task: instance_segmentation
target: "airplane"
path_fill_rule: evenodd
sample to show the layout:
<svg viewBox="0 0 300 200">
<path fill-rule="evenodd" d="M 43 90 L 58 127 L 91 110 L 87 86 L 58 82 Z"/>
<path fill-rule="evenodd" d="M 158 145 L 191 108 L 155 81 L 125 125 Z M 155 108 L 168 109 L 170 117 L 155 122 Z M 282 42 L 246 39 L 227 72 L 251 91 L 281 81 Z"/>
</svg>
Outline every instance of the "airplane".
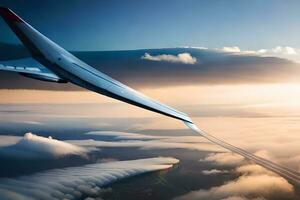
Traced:
<svg viewBox="0 0 300 200">
<path fill-rule="evenodd" d="M 174 118 L 183 121 L 188 127 L 192 129 L 196 127 L 188 115 L 152 99 L 121 83 L 85 63 L 49 39 L 34 28 L 9 9 L 4 7 L 0 7 L 0 14 L 4 20 L 29 51 L 32 57 L 23 59 L 3 61 L 0 62 L 0 70 L 15 72 L 27 77 L 43 81 L 55 82 L 60 83 L 65 83 L 69 82 L 94 92 L 122 101 L 142 108 Z"/>
</svg>

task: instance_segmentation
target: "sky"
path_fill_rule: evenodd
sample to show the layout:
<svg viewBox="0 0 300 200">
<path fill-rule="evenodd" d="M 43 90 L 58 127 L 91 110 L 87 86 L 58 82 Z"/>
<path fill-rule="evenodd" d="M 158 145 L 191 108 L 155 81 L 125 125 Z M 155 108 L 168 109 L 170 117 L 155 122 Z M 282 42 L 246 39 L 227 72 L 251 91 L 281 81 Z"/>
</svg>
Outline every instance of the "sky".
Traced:
<svg viewBox="0 0 300 200">
<path fill-rule="evenodd" d="M 96 0 L 91 0 L 87 2 L 83 0 L 65 1 L 53 1 L 46 0 L 41 3 L 35 0 L 2 0 L 0 5 L 10 8 L 47 36 L 69 50 L 119 50 L 188 46 L 198 46 L 210 48 L 220 48 L 226 46 L 238 46 L 244 50 L 257 50 L 263 48 L 273 48 L 277 46 L 290 46 L 296 48 L 300 48 L 300 39 L 299 35 L 300 25 L 299 1 L 293 0 L 282 1 L 278 0 L 255 0 L 251 1 L 229 0 L 214 0 L 210 1 L 188 0 L 167 0 L 163 1 L 157 0 L 129 0 L 125 3 L 121 0 L 100 1 Z M 4 23 L 0 21 L 1 34 L 0 42 L 19 42 Z"/>
</svg>

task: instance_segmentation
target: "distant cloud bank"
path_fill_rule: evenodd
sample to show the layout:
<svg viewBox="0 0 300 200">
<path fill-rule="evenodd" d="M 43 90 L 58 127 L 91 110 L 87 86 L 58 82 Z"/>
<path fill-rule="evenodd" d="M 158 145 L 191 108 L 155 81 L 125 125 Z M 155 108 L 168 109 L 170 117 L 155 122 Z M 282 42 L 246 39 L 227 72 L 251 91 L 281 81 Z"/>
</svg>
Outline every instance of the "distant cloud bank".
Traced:
<svg viewBox="0 0 300 200">
<path fill-rule="evenodd" d="M 147 49 L 122 51 L 74 52 L 76 56 L 97 69 L 111 76 L 119 81 L 126 83 L 135 88 L 150 87 L 161 87 L 204 84 L 225 84 L 278 83 L 295 82 L 299 83 L 300 69 L 300 49 L 295 48 L 288 46 L 279 46 L 267 49 L 249 50 L 244 50 L 237 46 L 227 46 L 215 49 L 210 49 L 203 47 L 183 47 L 179 48 Z M 55 90 L 80 90 L 80 88 L 70 84 L 66 84 L 48 83 L 30 79 L 13 73 L 0 72 L 0 89 L 32 89 Z M 12 50 L 11 56 L 7 55 L 12 60 L 14 55 Z"/>
<path fill-rule="evenodd" d="M 197 60 L 194 56 L 193 58 L 190 53 L 181 53 L 176 56 L 176 55 L 165 54 L 153 56 L 148 53 L 146 53 L 140 58 L 142 59 L 154 61 L 161 61 L 177 63 L 190 64 L 194 64 L 198 61 Z"/>
</svg>

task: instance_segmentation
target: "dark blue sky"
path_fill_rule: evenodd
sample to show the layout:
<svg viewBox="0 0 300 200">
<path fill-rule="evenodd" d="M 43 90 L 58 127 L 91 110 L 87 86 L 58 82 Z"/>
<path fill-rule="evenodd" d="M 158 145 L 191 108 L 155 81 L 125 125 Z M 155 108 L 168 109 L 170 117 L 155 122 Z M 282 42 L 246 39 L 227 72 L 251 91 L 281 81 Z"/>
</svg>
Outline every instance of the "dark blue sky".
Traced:
<svg viewBox="0 0 300 200">
<path fill-rule="evenodd" d="M 250 1 L 242 0 L 142 0 L 88 0 L 51 1 L 15 0 L 2 0 L 0 5 L 9 7 L 41 32 L 65 48 L 72 50 L 109 50 L 187 46 L 202 46 L 212 48 L 218 48 L 235 45 L 245 49 L 251 49 L 272 48 L 279 45 L 300 48 L 300 0 L 254 0 Z M 14 42 L 18 41 L 1 19 L 0 24 L 1 31 L 0 42 Z"/>
</svg>

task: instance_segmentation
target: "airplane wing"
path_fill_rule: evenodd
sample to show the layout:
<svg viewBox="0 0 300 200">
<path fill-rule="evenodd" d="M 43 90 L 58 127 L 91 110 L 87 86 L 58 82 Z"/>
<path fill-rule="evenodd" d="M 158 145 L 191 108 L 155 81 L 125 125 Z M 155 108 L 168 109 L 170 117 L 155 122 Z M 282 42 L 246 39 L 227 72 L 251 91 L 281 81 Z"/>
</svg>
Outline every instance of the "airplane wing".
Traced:
<svg viewBox="0 0 300 200">
<path fill-rule="evenodd" d="M 39 80 L 52 82 L 65 83 L 66 81 L 61 78 L 47 68 L 42 65 L 34 59 L 32 58 L 25 58 L 23 59 L 2 61 L 0 61 L 0 70 L 14 72 L 20 73 L 18 74 L 31 78 L 37 79 Z"/>
<path fill-rule="evenodd" d="M 192 123 L 191 119 L 187 115 L 159 102 L 151 99 L 127 86 L 115 80 L 80 60 L 64 49 L 43 35 L 31 26 L 9 9 L 0 7 L 0 14 L 8 25 L 22 42 L 32 55 L 33 59 L 45 67 L 55 75 L 61 79 L 72 83 L 92 91 L 117 99 L 139 107 L 165 115 L 174 118 L 181 120 L 185 122 Z"/>
</svg>

